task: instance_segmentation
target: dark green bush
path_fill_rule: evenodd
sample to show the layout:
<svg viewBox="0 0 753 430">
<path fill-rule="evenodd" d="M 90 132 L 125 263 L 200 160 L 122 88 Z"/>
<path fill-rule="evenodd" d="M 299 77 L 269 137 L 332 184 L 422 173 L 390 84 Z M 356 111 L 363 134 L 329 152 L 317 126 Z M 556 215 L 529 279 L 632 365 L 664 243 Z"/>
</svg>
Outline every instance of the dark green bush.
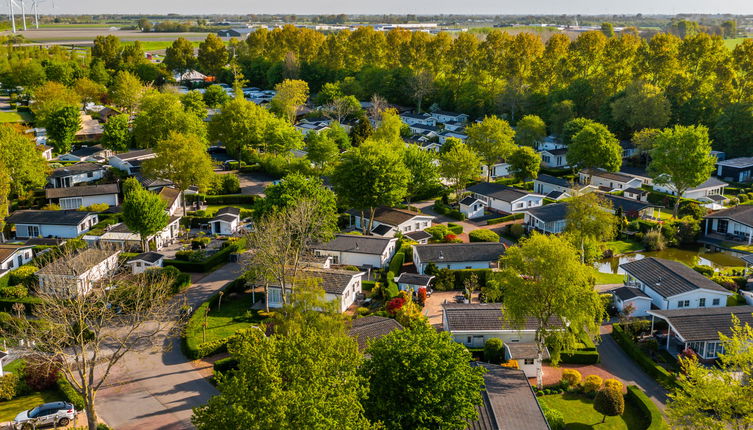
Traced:
<svg viewBox="0 0 753 430">
<path fill-rule="evenodd" d="M 460 225 L 452 223 L 448 223 L 448 227 L 452 234 L 458 235 L 463 233 L 463 227 Z"/>
<path fill-rule="evenodd" d="M 213 365 L 213 369 L 215 373 L 220 372 L 225 372 L 229 370 L 235 370 L 238 366 L 239 362 L 236 358 L 232 357 L 228 357 L 217 360 Z"/>
<path fill-rule="evenodd" d="M 24 265 L 12 271 L 8 274 L 8 285 L 13 286 L 21 284 L 27 287 L 27 288 L 34 285 L 36 281 L 36 277 L 35 273 L 40 269 L 38 267 L 31 265 Z"/>
<path fill-rule="evenodd" d="M 166 266 L 172 266 L 176 267 L 182 272 L 201 273 L 210 271 L 219 265 L 228 261 L 231 254 L 239 251 L 243 247 L 245 242 L 241 240 L 231 244 L 223 248 L 211 256 L 201 261 L 194 262 L 177 260 L 164 260 L 163 264 Z"/>
<path fill-rule="evenodd" d="M 546 407 L 542 402 L 541 407 L 543 412 L 546 420 L 549 424 L 551 430 L 563 430 L 565 427 L 565 422 L 562 413 L 557 410 Z"/>
<path fill-rule="evenodd" d="M 597 351 L 576 350 L 572 351 L 560 352 L 560 359 L 562 363 L 569 364 L 595 364 L 600 362 L 600 356 Z"/>
<path fill-rule="evenodd" d="M 695 271 L 707 277 L 710 277 L 714 275 L 714 270 L 712 267 L 703 265 L 694 265 L 693 268 Z"/>
<path fill-rule="evenodd" d="M 28 290 L 26 286 L 20 284 L 12 286 L 0 287 L 0 296 L 8 298 L 24 298 L 28 296 Z"/>
<path fill-rule="evenodd" d="M 513 214 L 497 218 L 495 218 L 487 220 L 487 225 L 491 225 L 505 222 L 519 219 L 523 219 L 525 215 L 522 213 L 516 213 L 518 214 Z"/>
<path fill-rule="evenodd" d="M 625 399 L 633 404 L 642 414 L 644 418 L 644 421 L 648 423 L 646 430 L 664 430 L 668 428 L 665 422 L 662 414 L 657 407 L 646 395 L 640 388 L 634 385 L 627 386 L 627 390 Z"/>
<path fill-rule="evenodd" d="M 405 260 L 405 254 L 402 252 L 396 252 L 389 264 L 389 272 L 392 272 L 396 276 L 398 276 L 401 270 Z"/>
<path fill-rule="evenodd" d="M 70 403 L 74 405 L 77 410 L 84 410 L 84 399 L 65 378 L 61 373 L 57 379 L 57 386 L 59 390 Z"/>
<path fill-rule="evenodd" d="M 504 358 L 504 344 L 500 339 L 496 338 L 490 338 L 485 342 L 484 347 L 484 360 L 490 363 L 495 364 L 500 364 Z"/>
</svg>

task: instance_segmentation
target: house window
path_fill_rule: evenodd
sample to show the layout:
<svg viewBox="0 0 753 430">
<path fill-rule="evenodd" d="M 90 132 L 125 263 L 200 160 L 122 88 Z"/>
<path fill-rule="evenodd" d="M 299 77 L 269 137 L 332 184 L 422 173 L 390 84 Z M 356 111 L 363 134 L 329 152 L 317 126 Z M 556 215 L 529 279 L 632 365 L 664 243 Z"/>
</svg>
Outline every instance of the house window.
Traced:
<svg viewBox="0 0 753 430">
<path fill-rule="evenodd" d="M 472 269 L 472 267 L 470 266 L 466 266 L 465 269 Z"/>
<path fill-rule="evenodd" d="M 546 162 L 544 163 L 549 163 L 551 159 L 550 158 L 548 155 L 543 155 L 542 157 L 542 161 Z"/>
<path fill-rule="evenodd" d="M 527 365 L 533 365 L 534 363 L 534 359 L 532 358 L 528 358 L 524 359 L 524 364 Z"/>
<path fill-rule="evenodd" d="M 92 178 L 94 176 L 93 172 L 87 172 L 87 178 Z"/>
<path fill-rule="evenodd" d="M 714 306 L 718 306 L 720 303 L 720 299 L 718 298 L 714 298 L 712 301 L 712 305 Z"/>
<path fill-rule="evenodd" d="M 281 303 L 282 299 L 281 292 L 279 288 L 269 288 L 268 291 L 270 297 L 269 298 L 270 303 Z"/>
<path fill-rule="evenodd" d="M 690 301 L 688 300 L 682 300 L 678 301 L 678 308 L 682 308 L 689 307 L 690 303 Z"/>
<path fill-rule="evenodd" d="M 721 219 L 717 221 L 717 227 L 716 231 L 719 233 L 727 233 L 728 229 L 728 220 L 723 220 Z"/>
<path fill-rule="evenodd" d="M 705 307 L 706 305 L 706 298 L 700 298 L 699 301 L 699 307 Z"/>
<path fill-rule="evenodd" d="M 466 343 L 470 345 L 472 341 L 472 337 L 470 336 L 467 337 L 467 341 Z"/>
</svg>

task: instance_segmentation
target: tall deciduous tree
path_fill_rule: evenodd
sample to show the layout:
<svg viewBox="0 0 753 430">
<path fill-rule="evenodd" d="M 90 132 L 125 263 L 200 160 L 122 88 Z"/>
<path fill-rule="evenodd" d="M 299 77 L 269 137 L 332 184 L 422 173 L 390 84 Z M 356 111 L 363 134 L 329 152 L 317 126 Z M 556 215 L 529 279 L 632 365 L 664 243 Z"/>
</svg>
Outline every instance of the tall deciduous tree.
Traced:
<svg viewBox="0 0 753 430">
<path fill-rule="evenodd" d="M 324 169 L 326 165 L 336 160 L 340 153 L 338 145 L 325 130 L 320 132 L 309 132 L 305 138 L 307 157 L 310 161 L 316 165 L 320 170 Z"/>
<path fill-rule="evenodd" d="M 367 416 L 374 421 L 382 421 L 387 429 L 403 430 L 423 428 L 463 429 L 477 416 L 476 407 L 482 403 L 480 392 L 483 386 L 482 367 L 472 367 L 470 354 L 462 345 L 457 343 L 445 332 L 438 332 L 429 326 L 421 324 L 412 329 L 398 330 L 375 340 L 367 349 L 368 358 L 361 369 L 361 373 L 368 379 L 370 388 L 367 399 L 364 403 Z M 406 397 L 405 392 L 413 393 Z"/>
<path fill-rule="evenodd" d="M 63 107 L 68 106 L 78 106 L 80 101 L 79 95 L 69 88 L 57 82 L 49 81 L 34 90 L 33 101 L 30 106 L 35 115 L 38 122 L 44 124 L 49 116 Z"/>
<path fill-rule="evenodd" d="M 85 77 L 76 80 L 73 85 L 73 89 L 79 96 L 84 105 L 91 102 L 97 103 L 101 101 L 107 93 L 107 90 L 105 86 L 90 79 Z"/>
<path fill-rule="evenodd" d="M 75 136 L 81 127 L 80 110 L 75 106 L 63 106 L 48 115 L 45 121 L 48 137 L 54 148 L 57 153 L 62 154 L 69 152 L 71 149 L 71 145 L 75 138 Z"/>
<path fill-rule="evenodd" d="M 439 179 L 439 173 L 434 152 L 421 150 L 417 145 L 411 145 L 406 147 L 403 153 L 403 161 L 410 173 L 410 179 L 407 184 L 407 198 L 409 203 L 413 199 L 428 197 L 427 193 L 433 190 L 437 190 L 440 184 Z"/>
<path fill-rule="evenodd" d="M 254 103 L 241 98 L 235 98 L 224 105 L 220 113 L 213 116 L 209 124 L 208 129 L 210 140 L 223 142 L 229 154 L 238 158 L 245 147 L 260 148 L 265 143 L 264 138 L 267 127 L 271 119 L 270 113 L 262 107 Z"/>
<path fill-rule="evenodd" d="M 576 134 L 573 137 L 571 142 L 568 147 L 567 157 L 567 161 L 569 165 L 579 169 L 586 168 L 601 168 L 611 171 L 618 171 L 622 164 L 622 149 L 616 137 L 603 125 L 598 123 L 594 123 L 585 126 Z"/>
<path fill-rule="evenodd" d="M 708 129 L 703 126 L 677 126 L 673 128 L 665 129 L 655 137 L 649 167 L 649 171 L 655 179 L 655 183 L 665 185 L 673 189 L 676 195 L 673 215 L 677 216 L 682 195 L 689 189 L 699 185 L 709 179 L 717 160 L 715 156 L 710 154 L 711 146 L 708 136 Z"/>
<path fill-rule="evenodd" d="M 169 221 L 169 216 L 165 209 L 165 202 L 156 194 L 140 187 L 131 191 L 124 200 L 122 206 L 123 221 L 129 229 L 135 233 L 139 234 L 142 245 L 142 250 L 145 252 L 149 251 L 149 247 L 148 238 L 166 227 Z"/>
<path fill-rule="evenodd" d="M 216 85 L 210 85 L 205 91 L 203 95 L 204 101 L 208 107 L 213 108 L 217 108 L 223 105 L 229 101 L 230 97 L 223 87 Z"/>
<path fill-rule="evenodd" d="M 181 191 L 183 212 L 186 213 L 185 192 L 190 186 L 196 186 L 202 191 L 207 189 L 210 185 L 214 175 L 214 168 L 211 158 L 207 152 L 205 142 L 200 138 L 194 135 L 183 134 L 176 131 L 171 131 L 167 138 L 158 142 L 153 151 L 157 157 L 143 161 L 143 172 L 150 177 L 170 180 Z"/>
<path fill-rule="evenodd" d="M 753 134 L 749 131 L 753 130 L 753 105 L 746 103 L 735 103 L 724 108 L 711 129 L 711 134 L 713 138 L 716 149 L 724 151 L 728 158 L 730 158 L 753 155 Z"/>
<path fill-rule="evenodd" d="M 198 62 L 202 69 L 205 72 L 216 76 L 225 66 L 228 62 L 229 58 L 228 52 L 222 40 L 217 35 L 210 33 L 204 41 L 200 43 L 197 57 Z"/>
<path fill-rule="evenodd" d="M 515 141 L 518 145 L 536 148 L 539 143 L 547 136 L 546 125 L 540 117 L 536 115 L 526 115 L 517 123 L 515 131 Z"/>
<path fill-rule="evenodd" d="M 491 177 L 492 166 L 501 160 L 507 158 L 515 148 L 513 140 L 516 132 L 510 127 L 509 123 L 495 116 L 487 116 L 479 123 L 472 124 L 465 129 L 468 136 L 468 144 L 483 160 L 488 170 L 487 181 L 490 181 Z"/>
<path fill-rule="evenodd" d="M 299 131 L 292 126 L 292 124 L 281 118 L 271 116 L 268 120 L 265 131 L 263 149 L 267 152 L 279 155 L 289 155 L 291 151 L 303 148 L 303 137 Z"/>
<path fill-rule="evenodd" d="M 541 157 L 532 147 L 527 146 L 523 146 L 518 148 L 512 153 L 508 159 L 510 166 L 510 172 L 516 180 L 521 181 L 537 177 L 540 169 Z"/>
<path fill-rule="evenodd" d="M 0 161 L 10 179 L 10 191 L 18 196 L 24 194 L 26 190 L 43 187 L 47 179 L 48 165 L 33 141 L 10 126 L 6 124 L 0 126 Z"/>
<path fill-rule="evenodd" d="M 185 110 L 195 115 L 199 118 L 203 120 L 207 115 L 207 106 L 205 102 L 202 94 L 197 90 L 192 90 L 185 94 L 180 97 L 181 102 Z"/>
<path fill-rule="evenodd" d="M 203 139 L 206 135 L 206 127 L 202 119 L 191 113 L 185 111 L 178 95 L 166 93 L 152 93 L 143 97 L 140 104 L 140 111 L 133 124 L 133 134 L 136 145 L 141 148 L 150 148 L 155 146 L 158 142 L 167 138 L 172 131 L 179 131 L 185 134 L 193 134 Z"/>
<path fill-rule="evenodd" d="M 625 124 L 630 132 L 634 132 L 646 128 L 660 128 L 666 126 L 670 118 L 671 110 L 669 101 L 658 87 L 647 83 L 637 81 L 628 85 L 623 96 L 612 102 L 611 107 L 612 115 L 615 120 L 620 123 Z"/>
<path fill-rule="evenodd" d="M 129 124 L 129 116 L 126 114 L 121 114 L 110 117 L 105 124 L 101 142 L 104 147 L 119 152 L 126 151 L 130 145 L 131 139 Z"/>
<path fill-rule="evenodd" d="M 183 72 L 192 68 L 195 66 L 196 60 L 194 56 L 194 48 L 192 43 L 183 37 L 179 37 L 166 49 L 165 56 L 163 63 L 167 68 L 168 70 L 173 71 Z"/>
<path fill-rule="evenodd" d="M 0 241 L 5 242 L 5 237 L 3 232 L 6 225 L 5 218 L 9 215 L 10 201 L 11 179 L 9 172 L 4 162 L 0 159 Z"/>
<path fill-rule="evenodd" d="M 145 89 L 138 77 L 127 71 L 120 71 L 115 77 L 110 88 L 110 97 L 114 104 L 125 109 L 130 114 L 138 106 L 145 92 Z"/>
<path fill-rule="evenodd" d="M 325 187 L 321 179 L 297 173 L 293 173 L 285 176 L 279 184 L 272 185 L 265 189 L 265 198 L 259 201 L 255 207 L 254 215 L 258 220 L 268 216 L 274 216 L 274 214 L 293 207 L 301 200 L 311 200 L 317 202 L 317 223 L 321 223 L 322 227 L 330 234 L 334 233 L 337 228 L 337 214 L 336 197 L 334 192 Z"/>
<path fill-rule="evenodd" d="M 451 183 L 457 198 L 459 201 L 461 192 L 469 182 L 480 175 L 481 161 L 474 151 L 466 145 L 461 142 L 456 144 L 448 151 L 441 154 L 439 160 L 439 170 L 440 176 Z"/>
<path fill-rule="evenodd" d="M 402 161 L 401 154 L 391 150 L 385 146 L 373 141 L 367 141 L 359 147 L 352 149 L 342 155 L 340 163 L 335 167 L 332 178 L 335 190 L 342 203 L 347 206 L 361 211 L 361 223 L 364 234 L 370 234 L 373 225 L 374 213 L 378 206 L 393 206 L 403 200 L 407 191 L 407 183 L 409 179 L 409 172 Z M 368 212 L 368 227 L 364 221 Z"/>
<path fill-rule="evenodd" d="M 573 239 L 574 243 L 579 249 L 582 263 L 592 262 L 586 251 L 586 245 L 611 240 L 616 233 L 617 219 L 613 213 L 613 206 L 610 201 L 596 193 L 586 193 L 580 195 L 576 195 L 567 202 L 566 226 L 565 230 Z"/>
<path fill-rule="evenodd" d="M 295 121 L 298 108 L 304 104 L 308 98 L 309 92 L 308 83 L 301 80 L 295 80 L 287 79 L 275 86 L 276 93 L 270 103 L 270 110 L 286 120 L 293 125 Z"/>
<path fill-rule="evenodd" d="M 578 336 L 586 335 L 590 336 L 598 332 L 599 324 L 604 315 L 604 307 L 598 294 L 594 289 L 594 268 L 581 262 L 578 257 L 576 249 L 563 237 L 534 233 L 530 238 L 522 240 L 517 246 L 509 248 L 501 260 L 501 276 L 505 286 L 503 312 L 514 326 L 519 326 L 532 319 L 535 323 L 535 339 L 538 349 L 538 358 L 542 359 L 546 341 L 553 344 L 552 358 L 555 362 L 559 361 L 559 351 L 569 349 L 577 342 Z M 537 375 L 538 385 L 542 386 L 542 375 L 540 370 Z M 567 330 L 562 324 L 567 321 Z"/>
</svg>

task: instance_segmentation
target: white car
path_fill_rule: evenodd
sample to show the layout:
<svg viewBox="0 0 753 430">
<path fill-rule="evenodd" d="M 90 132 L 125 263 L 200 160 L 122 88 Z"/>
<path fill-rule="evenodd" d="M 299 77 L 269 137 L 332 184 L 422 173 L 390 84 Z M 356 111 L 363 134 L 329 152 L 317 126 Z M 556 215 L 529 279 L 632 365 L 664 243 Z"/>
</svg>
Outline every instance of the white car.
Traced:
<svg viewBox="0 0 753 430">
<path fill-rule="evenodd" d="M 12 422 L 12 428 L 18 430 L 34 429 L 43 426 L 67 426 L 74 418 L 76 413 L 73 405 L 66 402 L 53 402 L 43 404 L 29 410 L 19 413 Z"/>
</svg>

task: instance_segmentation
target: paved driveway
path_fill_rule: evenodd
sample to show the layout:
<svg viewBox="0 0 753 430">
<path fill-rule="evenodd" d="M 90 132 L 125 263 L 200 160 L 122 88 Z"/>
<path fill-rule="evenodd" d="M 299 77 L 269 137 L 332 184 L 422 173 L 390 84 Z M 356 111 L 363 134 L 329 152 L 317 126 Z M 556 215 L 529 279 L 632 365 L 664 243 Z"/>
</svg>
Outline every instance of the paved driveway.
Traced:
<svg viewBox="0 0 753 430">
<path fill-rule="evenodd" d="M 119 430 L 151 429 L 166 430 L 192 429 L 191 418 L 193 408 L 206 404 L 211 396 L 218 394 L 217 389 L 207 381 L 181 353 L 179 337 L 174 336 L 165 338 L 165 345 L 171 347 L 163 352 L 133 353 L 125 356 L 114 371 L 105 389 L 100 390 L 96 401 L 99 415 L 112 427 Z M 183 294 L 187 302 L 195 308 L 228 282 L 237 278 L 243 271 L 238 263 L 229 263 L 203 278 Z"/>
<path fill-rule="evenodd" d="M 450 302 L 454 302 L 454 297 L 463 293 L 459 291 L 434 291 L 430 297 L 428 297 L 423 310 L 424 315 L 428 318 L 431 325 L 438 329 L 442 329 L 442 308 L 441 306 L 445 301 Z"/>
<path fill-rule="evenodd" d="M 238 173 L 237 176 L 238 176 L 241 189 L 241 194 L 250 195 L 263 195 L 265 189 L 273 183 L 273 178 L 262 173 Z"/>
</svg>

